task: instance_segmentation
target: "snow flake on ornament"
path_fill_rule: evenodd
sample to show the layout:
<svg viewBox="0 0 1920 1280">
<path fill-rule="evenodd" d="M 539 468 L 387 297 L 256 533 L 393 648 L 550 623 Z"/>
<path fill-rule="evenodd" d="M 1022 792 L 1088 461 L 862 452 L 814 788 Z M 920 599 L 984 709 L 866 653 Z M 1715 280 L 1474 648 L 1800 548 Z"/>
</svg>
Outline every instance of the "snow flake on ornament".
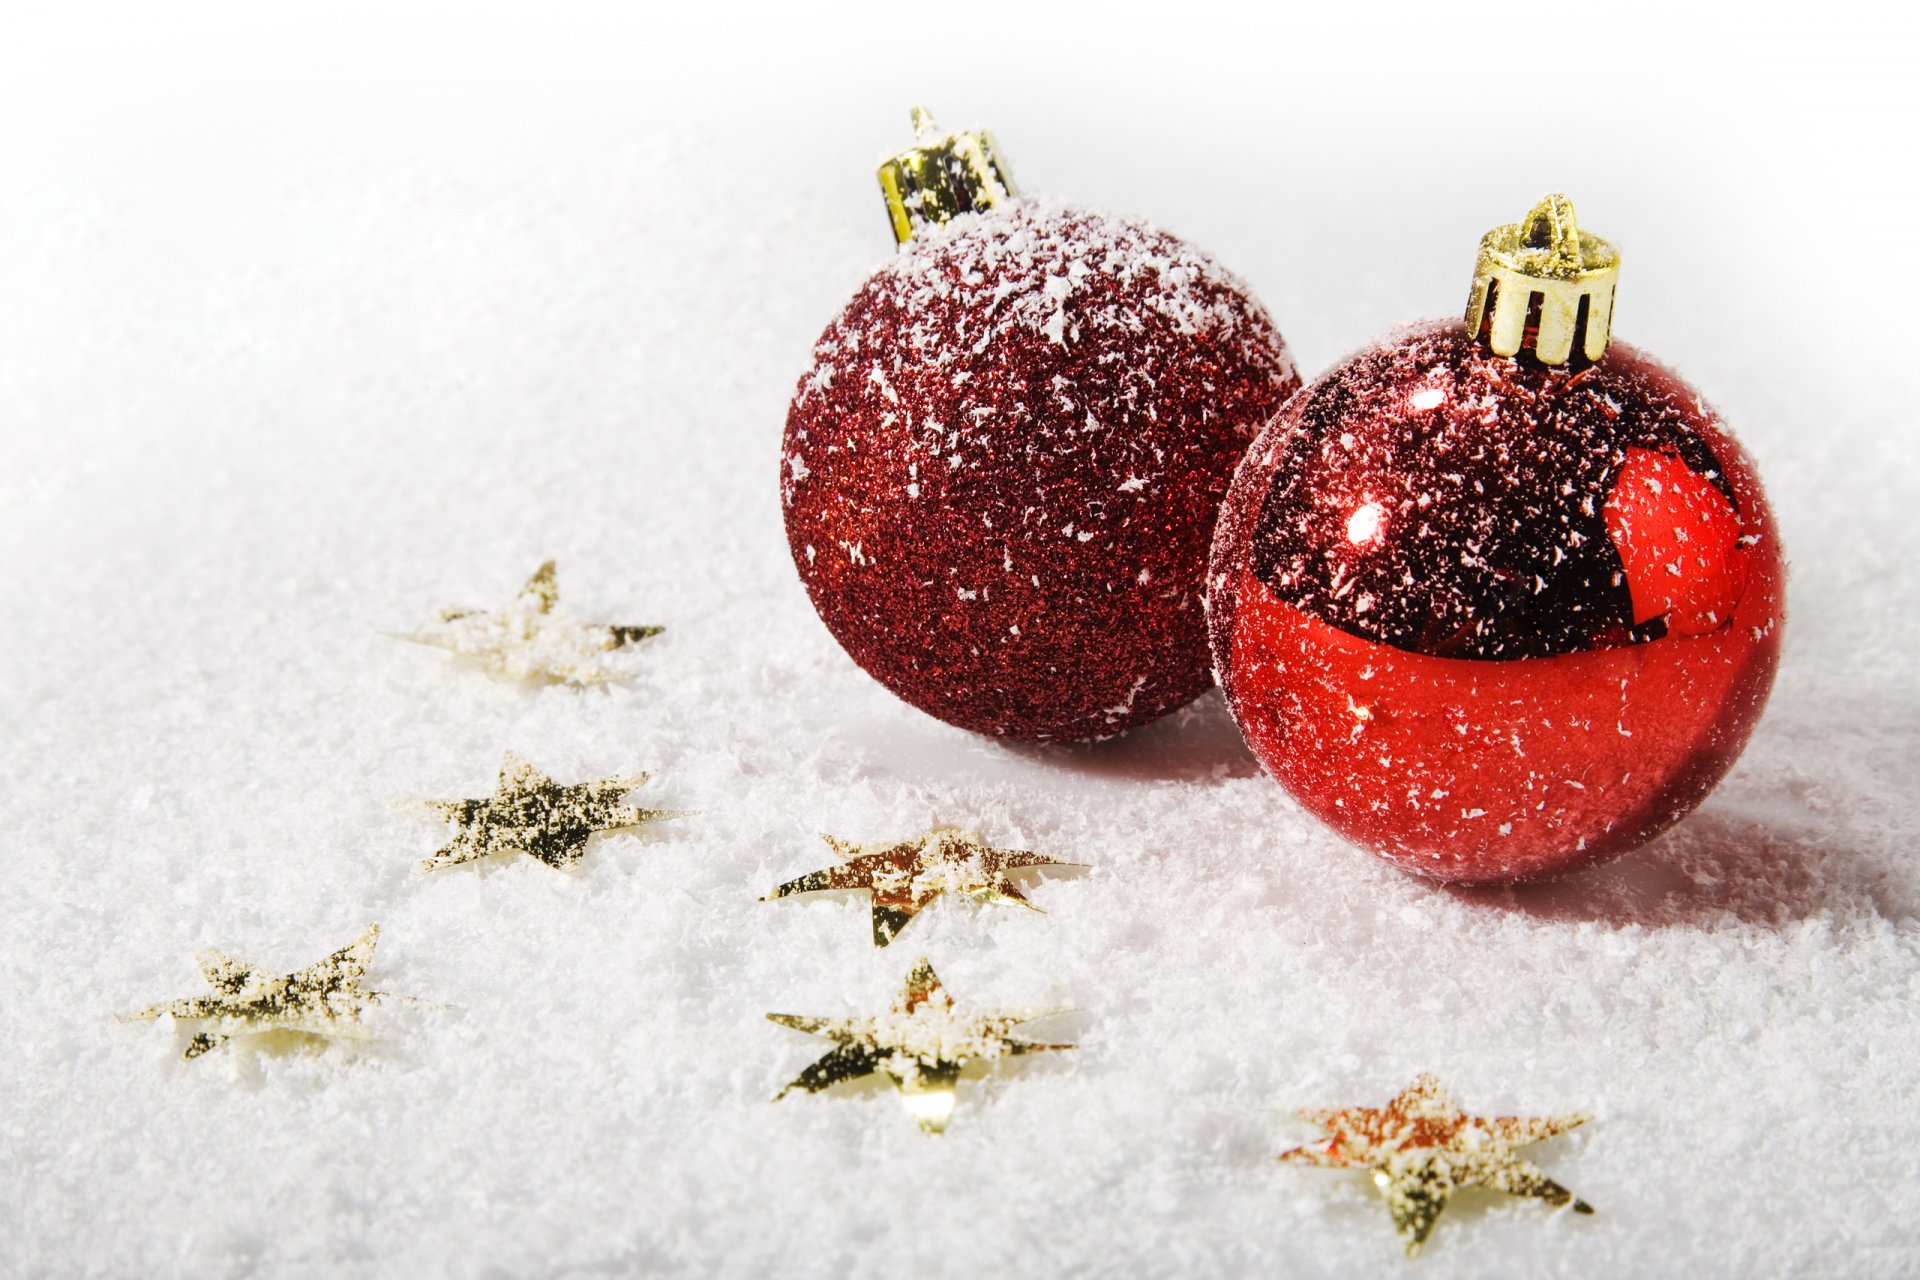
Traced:
<svg viewBox="0 0 1920 1280">
<path fill-rule="evenodd" d="M 957 1081 L 971 1063 L 1075 1046 L 1014 1040 L 1009 1033 L 1020 1024 L 1070 1011 L 1056 1008 L 959 1012 L 926 958 L 917 961 L 891 1011 L 880 1016 L 832 1018 L 768 1013 L 773 1022 L 835 1041 L 837 1047 L 813 1063 L 775 1096 L 776 1103 L 794 1089 L 815 1092 L 878 1073 L 892 1082 L 924 1133 L 943 1133 L 955 1104 Z"/>
<path fill-rule="evenodd" d="M 685 816 L 675 811 L 645 809 L 621 804 L 621 800 L 646 782 L 648 774 L 619 776 L 563 785 L 516 754 L 506 754 L 492 797 L 426 802 L 435 813 L 458 829 L 454 838 L 419 865 L 424 872 L 492 857 L 529 856 L 557 870 L 569 867 L 584 855 L 589 840 L 596 834 L 628 830 L 647 823 Z"/>
<path fill-rule="evenodd" d="M 163 1017 L 200 1024 L 182 1056 L 191 1061 L 237 1036 L 282 1033 L 332 1039 L 368 1039 L 370 1035 L 358 1019 L 362 1008 L 380 1001 L 385 993 L 366 990 L 361 983 L 376 946 L 379 928 L 375 923 L 357 940 L 320 961 L 286 975 L 264 976 L 251 964 L 210 948 L 197 954 L 200 970 L 215 994 L 160 1003 L 125 1016 L 125 1020 L 155 1020 Z"/>
<path fill-rule="evenodd" d="M 1045 867 L 1082 867 L 1032 852 L 1002 849 L 986 844 L 976 832 L 940 826 L 920 836 L 898 841 L 858 843 L 822 836 L 842 862 L 839 866 L 816 871 L 779 885 L 762 900 L 768 901 L 798 894 L 828 891 L 870 890 L 872 897 L 872 933 L 875 947 L 886 947 L 916 914 L 944 892 L 962 893 L 980 902 L 1018 904 L 1038 911 L 1009 876 L 1013 872 Z"/>
<path fill-rule="evenodd" d="M 1479 1185 L 1511 1195 L 1533 1197 L 1584 1215 L 1595 1211 L 1512 1150 L 1567 1132 L 1590 1119 L 1584 1115 L 1485 1118 L 1466 1115 L 1456 1107 L 1448 1091 L 1431 1075 L 1423 1074 L 1384 1107 L 1302 1111 L 1301 1116 L 1326 1130 L 1328 1138 L 1280 1154 L 1279 1161 L 1320 1167 L 1368 1169 L 1383 1194 L 1408 1256 L 1417 1256 L 1456 1190 Z"/>
<path fill-rule="evenodd" d="M 509 605 L 495 612 L 453 608 L 443 610 L 434 621 L 410 633 L 393 633 L 399 638 L 444 649 L 475 662 L 495 678 L 513 681 L 535 680 L 586 685 L 620 679 L 622 672 L 603 663 L 605 655 L 663 631 L 663 627 L 586 623 L 575 618 L 560 604 L 555 561 L 544 562 Z"/>
</svg>

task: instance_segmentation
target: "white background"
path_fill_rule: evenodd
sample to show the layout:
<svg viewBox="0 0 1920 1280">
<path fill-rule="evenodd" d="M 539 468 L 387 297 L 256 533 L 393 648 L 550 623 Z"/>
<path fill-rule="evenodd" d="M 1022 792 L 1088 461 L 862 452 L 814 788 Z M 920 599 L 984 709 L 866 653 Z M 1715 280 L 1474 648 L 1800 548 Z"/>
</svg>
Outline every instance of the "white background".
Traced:
<svg viewBox="0 0 1920 1280">
<path fill-rule="evenodd" d="M 1916 30 L 1890 6 L 1298 7 L 969 5 L 675 10 L 349 5 L 12 9 L 0 34 L 0 724 L 0 1272 L 34 1274 L 1367 1274 L 1404 1265 L 1364 1178 L 1277 1166 L 1296 1107 L 1381 1101 L 1426 1069 L 1483 1112 L 1592 1110 L 1596 1123 L 1535 1153 L 1601 1212 L 1589 1219 L 1478 1197 L 1449 1212 L 1417 1270 L 1426 1275 L 1911 1273 L 1920 1263 L 1915 764 L 1920 763 L 1914 352 Z M 1627 254 L 1616 331 L 1678 367 L 1727 414 L 1766 476 L 1794 564 L 1786 656 L 1772 706 L 1741 766 L 1693 820 L 1614 868 L 1521 893 L 1436 891 L 1339 845 L 1258 773 L 1216 700 L 1118 743 L 1069 751 L 1007 750 L 925 720 L 865 680 L 816 622 L 786 560 L 774 482 L 780 422 L 812 338 L 890 242 L 871 175 L 917 103 L 995 128 L 1025 187 L 1156 219 L 1217 254 L 1265 299 L 1309 375 L 1396 323 L 1460 308 L 1477 235 L 1557 188 Z M 823 1046 L 761 1020 L 763 1011 L 840 1014 L 884 1002 L 921 952 L 968 1003 L 1072 1002 L 1080 1047 L 965 1086 L 952 1133 L 924 1139 L 883 1093 L 766 1100 Z M 436 1003 L 376 1013 L 370 1048 L 178 1061 L 181 1036 L 113 1014 L 199 989 L 193 950 L 215 944 L 285 970 L 346 942 L 372 918 L 385 926 L 373 985 Z M 871 950 L 861 901 L 755 902 L 769 885 L 822 863 L 816 835 L 901 836 L 939 820 L 1095 867 L 1036 891 L 1047 916 L 942 903 L 886 953 Z M 700 812 L 657 833 L 603 840 L 573 877 L 532 864 L 411 878 L 441 833 L 396 798 L 482 794 L 507 748 L 567 779 L 649 768 L 643 802 Z M 613 692 L 506 688 L 382 636 L 448 603 L 500 603 L 548 555 L 588 617 L 668 625 Z"/>
</svg>

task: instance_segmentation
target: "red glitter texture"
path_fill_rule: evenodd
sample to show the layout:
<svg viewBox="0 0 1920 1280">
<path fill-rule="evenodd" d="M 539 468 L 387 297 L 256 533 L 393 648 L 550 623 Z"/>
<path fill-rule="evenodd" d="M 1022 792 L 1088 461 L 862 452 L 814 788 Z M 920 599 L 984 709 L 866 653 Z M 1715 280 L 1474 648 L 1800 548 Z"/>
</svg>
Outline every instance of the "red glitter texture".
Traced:
<svg viewBox="0 0 1920 1280">
<path fill-rule="evenodd" d="M 1212 654 L 1235 717 L 1258 757 L 1303 806 L 1351 840 L 1413 871 L 1445 881 L 1505 882 L 1547 877 L 1615 856 L 1649 839 L 1695 807 L 1733 764 L 1765 706 L 1782 637 L 1784 569 L 1775 523 L 1750 460 L 1695 393 L 1673 373 L 1619 341 L 1596 364 L 1558 369 L 1491 355 L 1452 322 L 1430 322 L 1349 358 L 1289 402 L 1247 454 L 1224 507 L 1209 571 Z"/>
<path fill-rule="evenodd" d="M 1111 736 L 1185 704 L 1210 686 L 1203 603 L 1205 562 L 1218 509 L 1240 454 L 1299 380 L 1273 323 L 1238 279 L 1167 233 L 1100 214 L 1026 201 L 927 230 L 868 280 L 822 336 L 788 413 L 781 490 L 791 551 L 819 615 L 852 658 L 901 699 L 970 731 L 1026 740 L 1081 740 Z"/>
</svg>

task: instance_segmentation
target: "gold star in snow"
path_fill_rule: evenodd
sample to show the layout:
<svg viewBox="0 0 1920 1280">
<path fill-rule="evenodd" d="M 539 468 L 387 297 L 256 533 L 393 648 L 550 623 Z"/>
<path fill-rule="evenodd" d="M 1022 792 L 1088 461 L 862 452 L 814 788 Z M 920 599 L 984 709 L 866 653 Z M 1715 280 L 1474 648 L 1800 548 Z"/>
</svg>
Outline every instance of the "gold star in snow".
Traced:
<svg viewBox="0 0 1920 1280">
<path fill-rule="evenodd" d="M 217 994 L 162 1003 L 126 1016 L 130 1019 L 151 1020 L 166 1016 L 202 1024 L 183 1054 L 191 1060 L 237 1035 L 282 1031 L 334 1038 L 366 1039 L 369 1035 L 358 1020 L 362 1007 L 379 1002 L 383 993 L 366 990 L 360 983 L 374 952 L 379 930 L 372 924 L 360 938 L 315 964 L 283 976 L 265 977 L 245 962 L 211 949 L 196 956 L 204 976 Z"/>
<path fill-rule="evenodd" d="M 679 816 L 677 812 L 625 806 L 618 801 L 648 780 L 645 773 L 563 785 L 512 752 L 503 760 L 494 794 L 489 798 L 427 802 L 432 810 L 459 829 L 454 839 L 427 858 L 419 869 L 428 871 L 498 855 L 526 854 L 554 868 L 563 868 L 581 859 L 592 836 Z"/>
<path fill-rule="evenodd" d="M 1046 866 L 1079 866 L 1034 853 L 999 849 L 985 844 L 977 833 L 945 826 L 905 841 L 860 844 L 822 836 L 844 862 L 839 866 L 814 872 L 777 886 L 763 901 L 809 892 L 870 889 L 874 945 L 886 947 L 920 910 L 943 892 L 961 893 L 983 902 L 1014 903 L 1038 910 L 1009 878 L 1009 871 Z"/>
<path fill-rule="evenodd" d="M 957 1079 L 970 1062 L 1074 1047 L 1010 1039 L 1008 1032 L 1016 1025 L 1065 1010 L 1046 1009 L 958 1012 L 927 960 L 918 960 L 891 1012 L 882 1016 L 836 1019 L 776 1014 L 766 1015 L 774 1022 L 836 1041 L 839 1046 L 809 1066 L 774 1098 L 776 1102 L 796 1088 L 816 1093 L 844 1081 L 881 1072 L 900 1090 L 904 1104 L 924 1132 L 943 1133 L 954 1106 Z"/>
<path fill-rule="evenodd" d="M 554 561 L 544 562 L 509 606 L 494 612 L 459 609 L 444 609 L 434 622 L 400 638 L 445 649 L 474 660 L 496 678 L 512 680 L 540 679 L 586 685 L 617 679 L 622 673 L 601 663 L 603 655 L 663 631 L 662 627 L 589 624 L 574 619 L 560 604 Z"/>
<path fill-rule="evenodd" d="M 1593 1209 L 1511 1150 L 1569 1131 L 1590 1118 L 1582 1114 L 1537 1118 L 1467 1116 L 1456 1108 L 1447 1090 L 1433 1076 L 1424 1074 L 1383 1108 L 1357 1108 L 1301 1112 L 1303 1117 L 1323 1127 L 1331 1137 L 1281 1154 L 1280 1161 L 1324 1167 L 1371 1169 L 1375 1184 L 1381 1189 L 1409 1257 L 1416 1257 L 1456 1189 L 1483 1186 L 1511 1195 L 1541 1198 L 1554 1207 L 1569 1206 L 1577 1213 L 1591 1214 Z"/>
</svg>

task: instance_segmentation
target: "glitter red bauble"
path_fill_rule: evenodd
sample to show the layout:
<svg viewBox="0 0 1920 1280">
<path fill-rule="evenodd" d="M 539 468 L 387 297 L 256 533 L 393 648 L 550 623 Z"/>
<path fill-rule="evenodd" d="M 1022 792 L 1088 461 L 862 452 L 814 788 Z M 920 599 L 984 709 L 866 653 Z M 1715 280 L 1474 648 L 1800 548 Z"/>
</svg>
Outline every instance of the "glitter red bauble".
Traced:
<svg viewBox="0 0 1920 1280">
<path fill-rule="evenodd" d="M 1282 338 L 1243 284 L 1203 254 L 1152 227 L 1072 208 L 1023 202 L 923 229 L 866 282 L 820 339 L 790 408 L 783 447 L 782 493 L 791 552 L 820 617 L 854 660 L 899 697 L 942 720 L 983 733 L 1028 740 L 1082 740 L 1112 735 L 1183 705 L 1209 687 L 1203 576 L 1214 523 L 1235 464 L 1261 425 L 1299 384 Z"/>
<path fill-rule="evenodd" d="M 1549 876 L 1629 850 L 1688 813 L 1732 766 L 1764 708 L 1782 635 L 1784 565 L 1775 523 L 1750 460 L 1694 391 L 1671 372 L 1619 341 L 1595 364 L 1560 369 L 1490 354 L 1455 321 L 1422 325 L 1349 358 L 1290 401 L 1247 454 L 1225 505 L 1209 572 L 1213 656 L 1235 718 L 1259 758 L 1303 806 L 1348 838 L 1410 870 L 1451 882 L 1506 882 Z"/>
</svg>

